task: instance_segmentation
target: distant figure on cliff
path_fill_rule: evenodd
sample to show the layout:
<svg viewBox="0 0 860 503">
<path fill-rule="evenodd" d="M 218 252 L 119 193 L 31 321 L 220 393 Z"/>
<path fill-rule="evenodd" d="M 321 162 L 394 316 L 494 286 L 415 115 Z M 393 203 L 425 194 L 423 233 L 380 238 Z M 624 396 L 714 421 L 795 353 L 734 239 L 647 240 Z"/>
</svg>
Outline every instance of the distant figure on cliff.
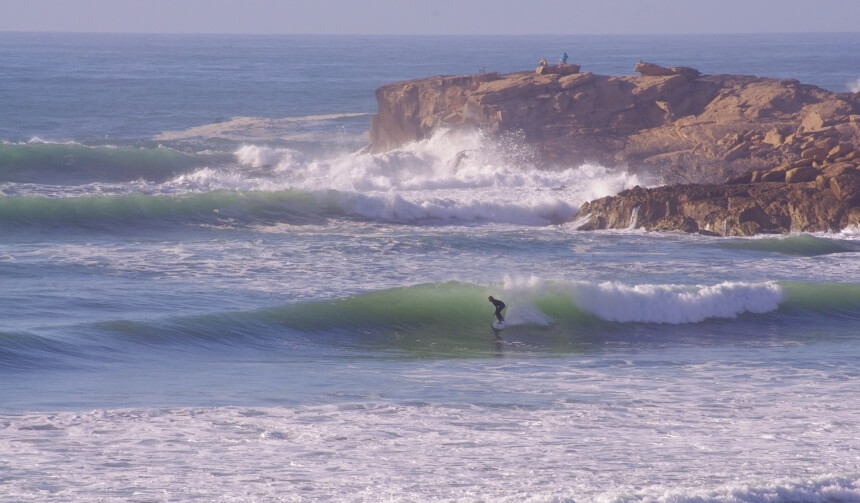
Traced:
<svg viewBox="0 0 860 503">
<path fill-rule="evenodd" d="M 567 64 L 568 58 L 568 54 L 565 52 L 563 52 L 563 54 L 561 58 L 560 59 L 560 63 L 563 64 Z"/>
<path fill-rule="evenodd" d="M 541 67 L 545 67 L 547 66 L 547 62 L 546 58 L 541 58 L 539 62 L 539 66 Z"/>
</svg>

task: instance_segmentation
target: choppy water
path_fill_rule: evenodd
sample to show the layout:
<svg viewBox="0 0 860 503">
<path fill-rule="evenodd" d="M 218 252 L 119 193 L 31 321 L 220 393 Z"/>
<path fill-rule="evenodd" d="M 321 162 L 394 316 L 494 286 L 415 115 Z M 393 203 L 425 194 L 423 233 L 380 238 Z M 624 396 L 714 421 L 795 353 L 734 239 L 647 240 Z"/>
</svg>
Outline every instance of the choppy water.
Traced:
<svg viewBox="0 0 860 503">
<path fill-rule="evenodd" d="M 363 153 L 376 87 L 390 81 L 436 74 L 521 70 L 564 49 L 591 72 L 628 74 L 636 59 L 698 67 L 703 71 L 792 77 L 842 92 L 858 84 L 860 36 L 854 34 L 717 37 L 261 37 L 50 35 L 0 33 L 0 234 L 0 501 L 836 501 L 860 501 L 860 338 L 860 234 L 851 228 L 842 233 L 735 239 L 629 231 L 579 232 L 571 222 L 582 202 L 638 185 L 657 185 L 660 178 L 591 164 L 537 171 L 521 138 L 450 132 L 379 156 Z M 508 328 L 494 332 L 488 294 L 504 299 Z"/>
</svg>

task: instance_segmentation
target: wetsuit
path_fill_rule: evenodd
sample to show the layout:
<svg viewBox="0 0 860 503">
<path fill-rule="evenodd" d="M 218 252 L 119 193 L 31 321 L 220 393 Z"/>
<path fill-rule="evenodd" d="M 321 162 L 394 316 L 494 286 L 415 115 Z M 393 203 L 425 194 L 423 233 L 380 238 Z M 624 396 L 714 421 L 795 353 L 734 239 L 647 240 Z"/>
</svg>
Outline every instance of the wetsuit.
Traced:
<svg viewBox="0 0 860 503">
<path fill-rule="evenodd" d="M 503 315 L 502 317 L 501 311 L 506 307 L 505 303 L 500 300 L 489 297 L 490 302 L 495 306 L 495 310 L 494 314 L 497 318 L 500 323 L 504 321 Z"/>
</svg>

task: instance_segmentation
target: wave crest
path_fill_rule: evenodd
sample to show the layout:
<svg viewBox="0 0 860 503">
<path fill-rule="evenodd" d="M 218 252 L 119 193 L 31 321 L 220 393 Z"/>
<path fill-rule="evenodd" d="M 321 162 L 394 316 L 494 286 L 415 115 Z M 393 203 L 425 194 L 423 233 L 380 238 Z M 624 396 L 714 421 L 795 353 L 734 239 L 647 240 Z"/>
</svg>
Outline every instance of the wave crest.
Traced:
<svg viewBox="0 0 860 503">
<path fill-rule="evenodd" d="M 36 368 L 46 365 L 78 365 L 108 348 L 135 355 L 140 345 L 155 348 L 217 349 L 222 348 L 282 348 L 318 355 L 320 351 L 392 351 L 434 356 L 487 355 L 493 317 L 488 294 L 502 299 L 507 303 L 505 337 L 527 342 L 521 350 L 539 353 L 581 351 L 581 341 L 622 335 L 628 343 L 636 344 L 640 330 L 628 325 L 641 323 L 679 325 L 677 329 L 660 330 L 666 343 L 673 344 L 673 334 L 708 333 L 694 326 L 710 319 L 731 320 L 745 313 L 757 313 L 769 327 L 779 318 L 860 320 L 860 285 L 833 283 L 816 284 L 763 282 L 704 285 L 627 284 L 518 277 L 493 285 L 449 281 L 383 289 L 342 298 L 289 304 L 255 311 L 228 311 L 143 321 L 117 320 L 88 325 L 86 331 L 101 334 L 85 340 L 63 340 L 31 334 L 0 333 L 0 367 L 9 369 Z M 758 334 L 746 327 L 744 332 L 753 338 Z M 608 331 L 607 322 L 616 325 Z M 740 324 L 757 323 L 753 319 Z"/>
<path fill-rule="evenodd" d="M 0 211 L 11 217 L 6 224 L 21 221 L 38 224 L 42 218 L 87 225 L 86 218 L 116 222 L 118 215 L 180 221 L 183 215 L 191 215 L 192 221 L 226 211 L 217 202 L 231 199 L 223 193 L 234 193 L 237 203 L 228 208 L 235 223 L 258 222 L 261 215 L 275 224 L 291 222 L 280 218 L 279 200 L 286 193 L 303 195 L 303 211 L 318 218 L 343 217 L 395 223 L 472 224 L 492 223 L 535 226 L 565 223 L 575 216 L 582 202 L 607 195 L 638 185 L 649 185 L 649 177 L 592 164 L 548 170 L 535 169 L 528 147 L 515 135 L 491 139 L 479 132 L 444 132 L 381 155 L 362 151 L 344 154 L 314 155 L 286 147 L 246 144 L 236 149 L 229 158 L 211 153 L 188 155 L 166 148 L 95 148 L 72 144 L 42 144 L 4 145 L 0 152 L 0 182 L 3 174 L 3 156 L 12 157 L 25 153 L 34 163 L 25 178 L 15 179 L 11 171 L 20 170 L 20 163 L 11 163 L 8 182 L 0 187 L 0 196 L 8 196 Z M 50 172 L 38 159 L 46 155 L 52 159 L 89 159 L 70 171 L 58 164 L 57 170 L 79 173 L 68 185 L 46 185 Z M 45 210 L 63 208 L 80 218 Z M 265 208 L 245 203 L 264 200 Z M 206 198 L 203 194 L 217 192 L 217 196 Z"/>
<path fill-rule="evenodd" d="M 715 285 L 673 285 L 647 284 L 629 285 L 615 281 L 596 283 L 580 281 L 545 281 L 538 278 L 505 278 L 504 290 L 515 296 L 530 300 L 543 295 L 551 294 L 565 296 L 579 309 L 607 321 L 626 323 L 630 322 L 679 324 L 700 322 L 710 318 L 733 318 L 743 313 L 765 313 L 775 310 L 784 299 L 782 288 L 776 282 L 752 283 L 742 283 L 726 282 Z"/>
<path fill-rule="evenodd" d="M 366 218 L 400 222 L 411 222 L 425 219 L 541 225 L 561 223 L 575 215 L 581 203 L 639 185 L 648 185 L 653 181 L 647 176 L 590 164 L 553 170 L 536 169 L 529 162 L 530 154 L 515 136 L 490 140 L 479 131 L 455 132 L 442 131 L 428 139 L 406 145 L 396 150 L 381 154 L 361 152 L 337 156 L 330 159 L 311 159 L 292 149 L 245 144 L 234 153 L 242 171 L 242 189 L 278 190 L 289 187 L 312 192 L 336 191 L 354 199 L 355 206 L 345 212 Z M 226 174 L 222 174 L 223 189 L 240 182 Z"/>
</svg>

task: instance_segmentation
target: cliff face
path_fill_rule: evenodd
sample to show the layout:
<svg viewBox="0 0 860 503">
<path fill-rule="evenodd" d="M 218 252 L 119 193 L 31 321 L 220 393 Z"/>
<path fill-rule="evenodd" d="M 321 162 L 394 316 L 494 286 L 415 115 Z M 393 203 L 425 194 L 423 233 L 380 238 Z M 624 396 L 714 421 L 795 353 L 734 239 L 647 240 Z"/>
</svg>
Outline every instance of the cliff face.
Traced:
<svg viewBox="0 0 860 503">
<path fill-rule="evenodd" d="M 662 174 L 670 182 L 719 182 L 731 176 L 800 159 L 809 140 L 829 136 L 855 148 L 860 145 L 860 96 L 849 94 L 837 94 L 792 80 L 726 75 L 699 75 L 696 70 L 643 64 L 636 67 L 645 75 L 612 77 L 585 73 L 554 74 L 530 72 L 430 78 L 386 85 L 376 91 L 379 112 L 372 120 L 370 137 L 372 152 L 383 152 L 408 142 L 426 138 L 439 128 L 479 127 L 489 132 L 522 131 L 546 167 L 573 165 L 588 161 Z"/>
</svg>

